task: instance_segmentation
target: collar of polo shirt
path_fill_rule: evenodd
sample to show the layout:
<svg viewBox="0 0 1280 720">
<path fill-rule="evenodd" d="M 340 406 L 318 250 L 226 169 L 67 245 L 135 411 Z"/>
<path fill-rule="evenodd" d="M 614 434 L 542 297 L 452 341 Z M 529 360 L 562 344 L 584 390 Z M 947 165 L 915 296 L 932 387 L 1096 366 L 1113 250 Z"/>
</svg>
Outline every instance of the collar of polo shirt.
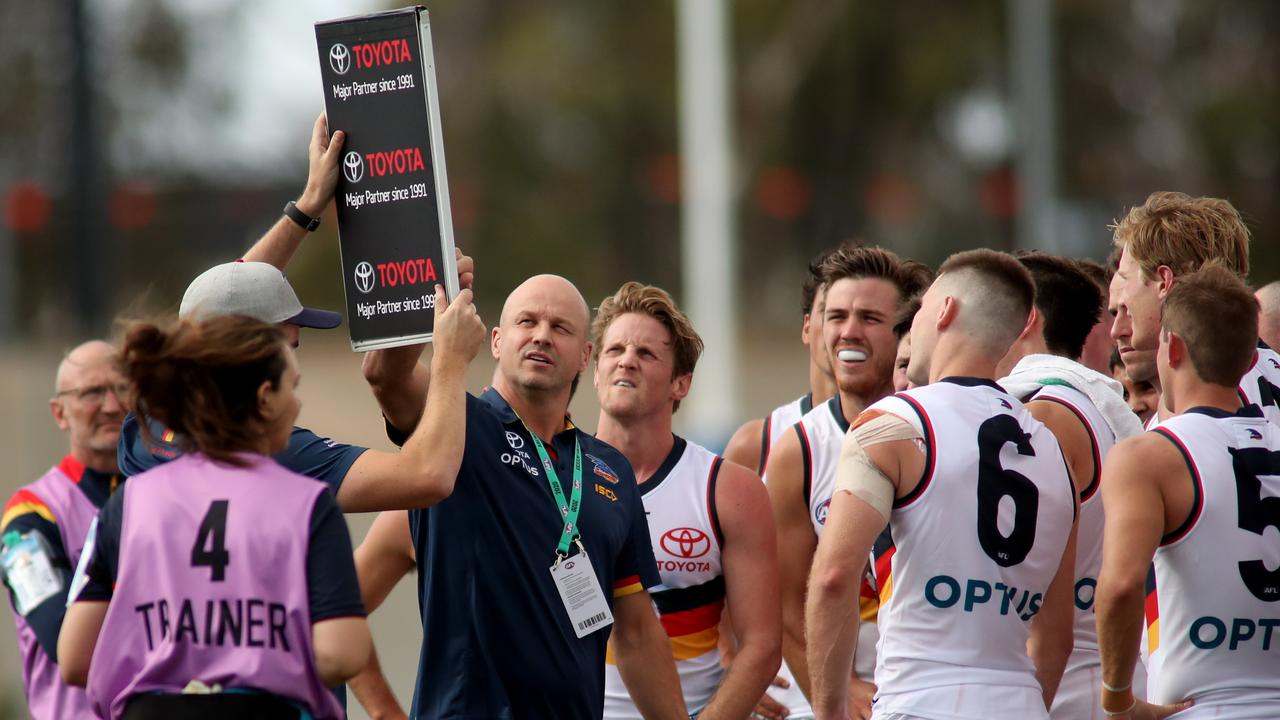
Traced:
<svg viewBox="0 0 1280 720">
<path fill-rule="evenodd" d="M 508 401 L 493 387 L 489 387 L 482 394 L 480 399 L 489 404 L 497 411 L 503 424 L 509 424 L 522 423 Z M 570 414 L 566 412 L 565 417 L 565 426 L 560 432 L 577 429 L 571 418 Z"/>
</svg>

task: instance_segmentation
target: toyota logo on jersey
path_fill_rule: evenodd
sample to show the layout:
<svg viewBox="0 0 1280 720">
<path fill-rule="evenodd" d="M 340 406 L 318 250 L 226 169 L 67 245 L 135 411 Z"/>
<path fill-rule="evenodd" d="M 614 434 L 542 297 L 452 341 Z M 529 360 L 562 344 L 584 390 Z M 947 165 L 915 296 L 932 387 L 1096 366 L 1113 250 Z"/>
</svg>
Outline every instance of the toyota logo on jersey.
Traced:
<svg viewBox="0 0 1280 720">
<path fill-rule="evenodd" d="M 695 528 L 682 527 L 670 530 L 663 534 L 660 540 L 660 547 L 671 556 L 688 559 L 703 557 L 708 553 L 711 547 L 710 538 L 702 531 Z"/>
</svg>

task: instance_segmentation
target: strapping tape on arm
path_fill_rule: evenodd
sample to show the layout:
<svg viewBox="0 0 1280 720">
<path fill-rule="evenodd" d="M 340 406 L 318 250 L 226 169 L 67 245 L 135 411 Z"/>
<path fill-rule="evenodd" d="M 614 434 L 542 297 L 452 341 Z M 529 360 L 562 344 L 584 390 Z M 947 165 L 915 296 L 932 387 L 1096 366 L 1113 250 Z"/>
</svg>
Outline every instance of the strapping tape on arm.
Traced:
<svg viewBox="0 0 1280 720">
<path fill-rule="evenodd" d="M 869 417 L 864 415 L 846 435 L 841 450 L 835 486 L 836 491 L 847 491 L 872 506 L 888 523 L 896 493 L 896 486 L 868 456 L 866 449 L 882 443 L 911 440 L 922 446 L 923 438 L 920 432 L 906 420 L 893 414 L 881 412 Z"/>
</svg>

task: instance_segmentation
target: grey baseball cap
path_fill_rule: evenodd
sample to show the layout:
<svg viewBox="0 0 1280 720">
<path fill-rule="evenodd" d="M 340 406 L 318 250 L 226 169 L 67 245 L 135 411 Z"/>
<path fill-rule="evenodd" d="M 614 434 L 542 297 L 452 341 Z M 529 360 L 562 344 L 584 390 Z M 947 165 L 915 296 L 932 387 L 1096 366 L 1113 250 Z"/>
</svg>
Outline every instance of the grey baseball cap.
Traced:
<svg viewBox="0 0 1280 720">
<path fill-rule="evenodd" d="M 236 261 L 215 266 L 195 278 L 187 288 L 179 309 L 179 316 L 195 318 L 235 314 L 248 316 L 272 324 L 286 322 L 299 326 L 329 330 L 341 324 L 341 315 L 334 312 L 303 307 L 281 271 L 268 263 Z"/>
</svg>

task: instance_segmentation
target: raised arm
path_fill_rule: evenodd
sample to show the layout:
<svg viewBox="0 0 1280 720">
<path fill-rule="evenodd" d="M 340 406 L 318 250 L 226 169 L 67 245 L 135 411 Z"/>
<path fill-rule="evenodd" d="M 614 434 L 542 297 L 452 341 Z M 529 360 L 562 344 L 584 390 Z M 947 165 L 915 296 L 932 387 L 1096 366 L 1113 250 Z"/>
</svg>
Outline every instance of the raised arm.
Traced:
<svg viewBox="0 0 1280 720">
<path fill-rule="evenodd" d="M 465 372 L 486 339 L 486 330 L 473 305 L 470 290 L 463 290 L 451 303 L 446 301 L 443 287 L 436 286 L 435 354 L 432 359 L 432 380 L 423 417 L 398 454 L 371 450 L 363 453 L 351 467 L 340 488 L 338 498 L 344 512 L 360 512 L 427 507 L 450 495 L 460 467 L 465 446 L 466 402 Z"/>
<path fill-rule="evenodd" d="M 367 352 L 362 363 L 362 372 L 387 421 L 396 430 L 406 436 L 412 433 L 422 416 L 429 390 L 430 376 L 429 366 L 419 361 L 428 345 L 420 344 Z M 472 288 L 474 280 L 474 260 L 455 247 L 460 289 Z"/>
<path fill-rule="evenodd" d="M 747 717 L 777 672 L 781 659 L 781 620 L 777 586 L 776 541 L 767 492 L 757 477 L 747 469 L 726 461 L 721 467 L 715 494 L 716 509 L 723 535 L 722 560 L 727 591 L 727 604 L 732 610 L 732 629 L 738 641 L 738 649 L 719 688 L 699 717 L 706 720 Z"/>
<path fill-rule="evenodd" d="M 314 124 L 308 152 L 309 166 L 307 182 L 303 192 L 296 202 L 297 208 L 304 214 L 313 218 L 320 216 L 333 198 L 337 183 L 341 153 L 345 138 L 345 134 L 338 130 L 330 138 L 326 116 L 322 112 Z M 265 262 L 284 270 L 308 233 L 303 227 L 283 214 L 272 227 L 242 256 L 245 261 Z"/>
</svg>

